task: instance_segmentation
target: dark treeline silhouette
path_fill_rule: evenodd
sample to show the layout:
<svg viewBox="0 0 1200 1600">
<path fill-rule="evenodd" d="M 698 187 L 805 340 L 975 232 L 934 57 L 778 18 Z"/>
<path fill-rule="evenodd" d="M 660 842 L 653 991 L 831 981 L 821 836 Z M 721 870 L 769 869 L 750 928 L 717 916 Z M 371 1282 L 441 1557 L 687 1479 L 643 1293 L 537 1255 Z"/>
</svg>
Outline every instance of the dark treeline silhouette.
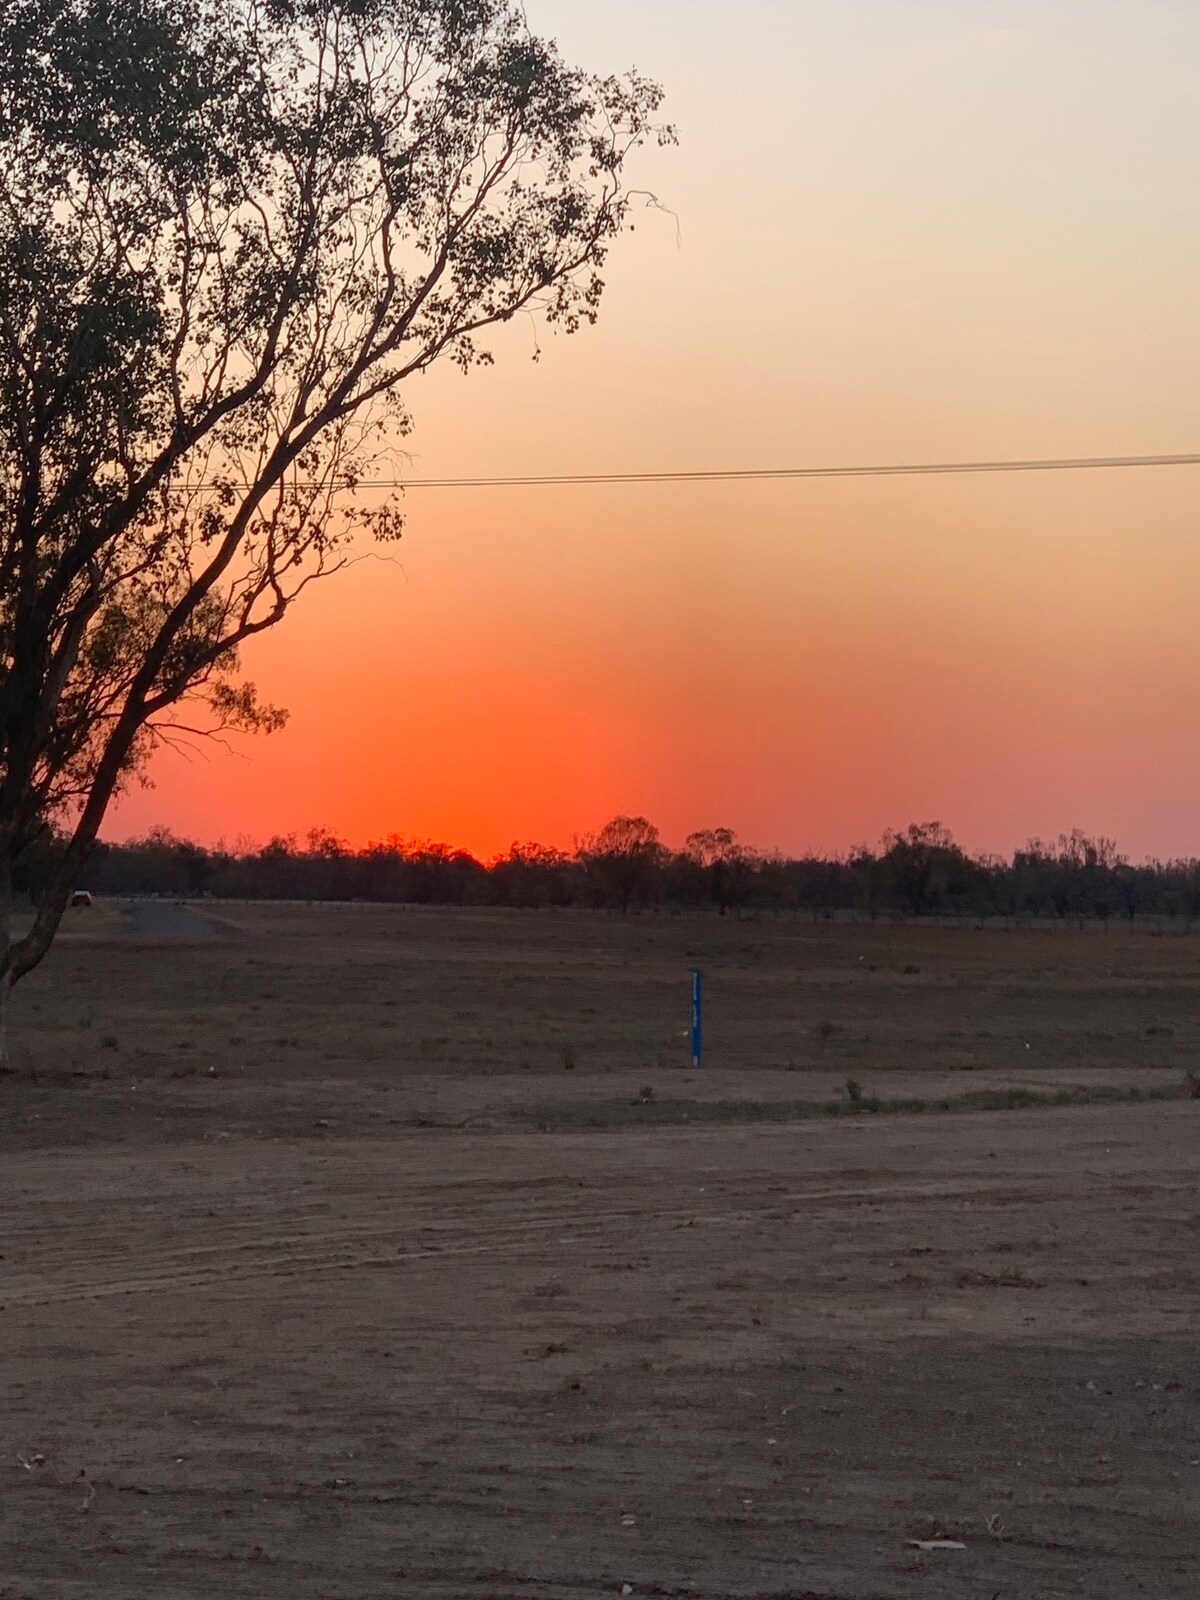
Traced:
<svg viewBox="0 0 1200 1600">
<path fill-rule="evenodd" d="M 567 852 L 536 844 L 517 844 L 488 863 L 444 844 L 398 838 L 354 849 L 325 830 L 272 839 L 266 846 L 204 847 L 157 828 L 141 839 L 96 845 L 80 885 L 100 894 L 528 907 L 710 908 L 721 914 L 754 911 L 791 914 L 1105 921 L 1149 917 L 1188 926 L 1200 918 L 1200 859 L 1130 863 L 1111 840 L 1074 831 L 1049 842 L 1032 840 L 1009 859 L 967 854 L 939 822 L 886 832 L 876 850 L 861 846 L 840 857 L 792 857 L 753 851 L 726 828 L 693 832 L 681 850 L 668 849 L 645 817 L 618 817 Z M 16 888 L 35 894 L 41 877 L 51 871 L 62 842 L 47 829 L 21 862 Z"/>
</svg>

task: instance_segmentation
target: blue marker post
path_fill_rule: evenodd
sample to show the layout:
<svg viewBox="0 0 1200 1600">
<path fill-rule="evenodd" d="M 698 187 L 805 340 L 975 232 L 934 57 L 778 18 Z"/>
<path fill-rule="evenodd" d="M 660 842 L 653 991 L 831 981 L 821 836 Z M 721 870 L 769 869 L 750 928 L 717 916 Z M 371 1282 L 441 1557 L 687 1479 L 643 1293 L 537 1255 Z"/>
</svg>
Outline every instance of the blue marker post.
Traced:
<svg viewBox="0 0 1200 1600">
<path fill-rule="evenodd" d="M 692 1065 L 700 1068 L 702 1060 L 702 975 L 700 969 L 694 969 L 692 973 Z"/>
</svg>

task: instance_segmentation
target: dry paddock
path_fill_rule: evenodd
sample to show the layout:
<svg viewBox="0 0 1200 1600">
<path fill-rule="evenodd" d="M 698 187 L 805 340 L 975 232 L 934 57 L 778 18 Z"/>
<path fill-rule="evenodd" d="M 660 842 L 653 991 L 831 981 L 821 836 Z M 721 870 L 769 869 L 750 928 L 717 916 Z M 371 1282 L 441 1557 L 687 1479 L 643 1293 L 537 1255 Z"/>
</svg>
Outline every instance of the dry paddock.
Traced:
<svg viewBox="0 0 1200 1600">
<path fill-rule="evenodd" d="M 1197 1362 L 1200 1104 L 1180 1092 L 1200 1053 L 1200 940 L 1140 935 L 817 927 L 794 923 L 356 908 L 194 907 L 207 929 L 102 905 L 75 915 L 51 960 L 17 993 L 10 1067 L 0 1086 L 0 1596 L 13 1600 L 258 1596 L 279 1600 L 582 1600 L 622 1593 L 704 1600 L 1033 1600 L 1200 1596 L 1200 1369 Z M 707 973 L 709 1062 L 695 1073 L 687 1060 L 688 968 Z M 921 1114 L 841 1116 L 849 1078 L 870 1098 L 923 1100 Z M 1052 1108 L 939 1111 L 939 1105 L 1019 1103 L 1033 1091 L 1080 1101 Z M 909 1542 L 941 1535 L 965 1548 L 922 1551 Z"/>
</svg>

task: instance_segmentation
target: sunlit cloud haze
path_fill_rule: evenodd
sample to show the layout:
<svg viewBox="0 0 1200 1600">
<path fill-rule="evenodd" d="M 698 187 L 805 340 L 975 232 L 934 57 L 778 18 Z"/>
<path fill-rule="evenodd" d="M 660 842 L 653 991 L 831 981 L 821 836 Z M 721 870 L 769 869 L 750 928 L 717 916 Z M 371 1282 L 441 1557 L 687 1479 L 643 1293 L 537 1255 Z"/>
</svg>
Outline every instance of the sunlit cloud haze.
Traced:
<svg viewBox="0 0 1200 1600">
<path fill-rule="evenodd" d="M 1115 835 L 1132 854 L 1200 852 L 1200 468 L 1151 471 L 709 485 L 410 491 L 402 544 L 310 592 L 281 629 L 246 655 L 251 677 L 292 715 L 285 733 L 187 759 L 167 752 L 109 823 L 114 837 L 160 822 L 207 841 L 327 826 L 356 843 L 393 833 L 441 837 L 488 854 L 521 837 L 562 844 L 617 811 L 647 813 L 672 842 L 698 826 L 727 825 L 762 847 L 838 849 L 909 821 L 942 818 L 971 849 L 1000 849 L 1074 825 Z M 737 8 L 692 0 L 528 0 L 529 19 L 578 63 L 605 70 L 633 65 L 665 82 L 680 148 L 643 152 L 633 184 L 656 197 L 612 254 L 600 325 L 569 339 L 517 321 L 495 343 L 494 369 L 430 374 L 406 395 L 417 425 L 397 464 L 420 476 L 634 471 L 1179 452 L 1200 449 L 1199 6 L 1141 0 L 974 4 L 967 0 L 751 0 Z"/>
</svg>

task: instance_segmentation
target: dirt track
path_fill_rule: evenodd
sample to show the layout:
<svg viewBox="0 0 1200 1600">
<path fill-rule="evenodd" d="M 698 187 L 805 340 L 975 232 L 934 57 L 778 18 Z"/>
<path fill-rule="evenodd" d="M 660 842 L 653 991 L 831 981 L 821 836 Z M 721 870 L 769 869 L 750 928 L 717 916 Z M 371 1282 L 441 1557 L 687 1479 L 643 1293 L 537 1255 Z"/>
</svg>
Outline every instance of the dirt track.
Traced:
<svg viewBox="0 0 1200 1600">
<path fill-rule="evenodd" d="M 0 1085 L 13 1114 L 0 1176 L 1 1252 L 0 1595 L 12 1600 L 245 1595 L 316 1600 L 605 1596 L 833 1597 L 837 1600 L 1040 1600 L 1200 1594 L 1200 1368 L 1197 1361 L 1200 1103 L 750 1125 L 539 1132 L 525 1124 L 433 1130 L 387 1122 L 385 1089 L 318 1102 L 307 1069 L 290 1081 L 282 1064 L 225 1083 L 166 1077 L 148 1044 L 132 1078 L 55 1079 L 42 1043 L 29 1076 Z M 39 993 L 103 980 L 109 949 L 104 925 L 58 956 Z M 128 970 L 129 1007 L 178 971 L 179 950 L 165 947 Z M 244 943 L 207 940 L 196 959 L 237 969 Z M 36 1127 L 69 1128 L 71 1108 L 100 1120 L 64 1141 L 31 1138 Z M 968 1548 L 924 1555 L 906 1541 L 942 1532 Z M 465 1078 L 462 1096 L 476 1111 L 492 1102 Z M 438 1093 L 448 1114 L 456 1096 L 452 1071 Z"/>
<path fill-rule="evenodd" d="M 172 902 L 152 901 L 134 901 L 125 910 L 125 932 L 132 938 L 147 939 L 193 939 L 210 937 L 213 932 L 212 924 L 186 907 Z"/>
</svg>

